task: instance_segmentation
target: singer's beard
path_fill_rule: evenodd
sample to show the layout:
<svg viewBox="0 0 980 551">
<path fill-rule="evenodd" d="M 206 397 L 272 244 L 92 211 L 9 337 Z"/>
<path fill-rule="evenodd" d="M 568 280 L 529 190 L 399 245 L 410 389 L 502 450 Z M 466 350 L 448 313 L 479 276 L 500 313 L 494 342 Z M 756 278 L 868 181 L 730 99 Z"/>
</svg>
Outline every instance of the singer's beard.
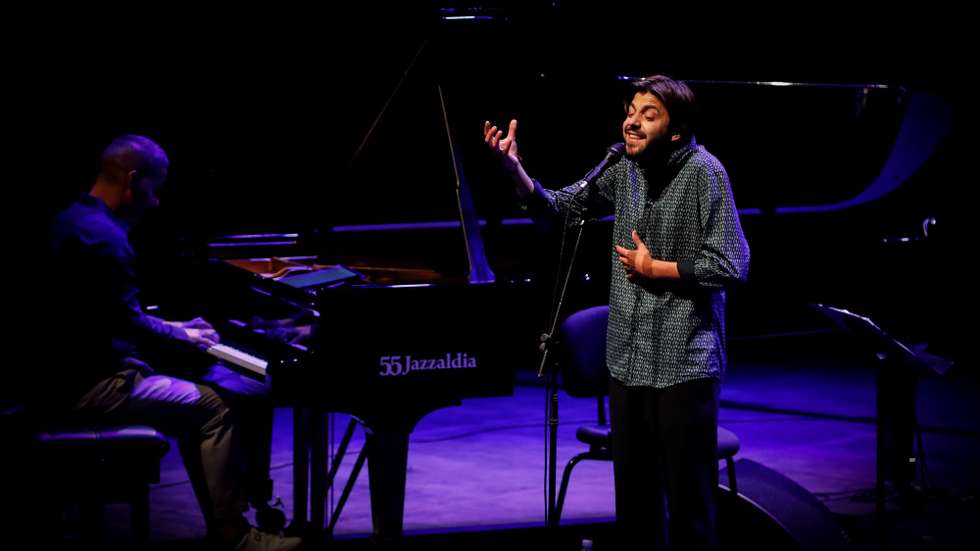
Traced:
<svg viewBox="0 0 980 551">
<path fill-rule="evenodd" d="M 675 144 L 669 140 L 669 137 L 664 137 L 655 140 L 648 144 L 644 149 L 633 155 L 626 155 L 632 160 L 642 167 L 655 167 L 665 163 L 675 148 Z"/>
</svg>

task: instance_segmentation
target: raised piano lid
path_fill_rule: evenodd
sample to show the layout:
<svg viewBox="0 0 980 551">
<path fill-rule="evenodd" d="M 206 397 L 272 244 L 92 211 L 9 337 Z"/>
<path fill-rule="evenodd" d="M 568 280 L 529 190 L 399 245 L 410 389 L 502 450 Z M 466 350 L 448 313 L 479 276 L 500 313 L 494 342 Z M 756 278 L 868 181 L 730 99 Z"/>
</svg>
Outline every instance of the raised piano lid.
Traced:
<svg viewBox="0 0 980 551">
<path fill-rule="evenodd" d="M 502 66 L 480 27 L 470 35 L 453 37 L 452 48 L 437 40 L 422 48 L 424 33 L 378 59 L 366 53 L 348 68 L 353 76 L 338 80 L 341 97 L 329 110 L 302 96 L 289 108 L 296 118 L 261 120 L 263 127 L 228 138 L 234 165 L 218 167 L 202 198 L 227 223 L 225 233 L 274 229 L 294 237 L 268 240 L 274 252 L 242 249 L 239 258 L 276 255 L 315 255 L 322 263 L 340 263 L 366 272 L 386 283 L 465 281 L 471 271 L 457 205 L 454 166 L 464 166 L 489 265 L 499 280 L 549 277 L 555 263 L 517 203 L 509 182 L 483 149 L 480 132 L 483 119 L 503 125 L 511 117 L 520 118 L 520 147 L 530 172 L 549 188 L 575 181 L 600 159 L 606 147 L 621 138 L 619 98 L 626 87 L 610 61 L 599 67 L 536 67 L 532 56 Z M 703 111 L 697 139 L 725 163 L 753 252 L 753 281 L 764 281 L 769 267 L 785 272 L 784 250 L 803 250 L 796 239 L 812 239 L 814 215 L 841 218 L 848 227 L 874 228 L 849 212 L 894 197 L 942 143 L 953 116 L 942 100 L 895 82 L 800 82 L 707 80 L 722 71 L 695 65 L 673 75 L 690 80 Z M 601 273 L 608 256 L 585 250 L 581 257 L 590 273 Z M 839 231 L 840 235 L 821 235 L 822 241 L 855 243 L 853 231 Z M 446 118 L 452 131 L 453 151 L 447 146 Z M 256 154 L 243 166 L 240 152 Z M 238 208 L 221 208 L 230 197 Z M 299 136 L 299 140 L 282 142 L 281 136 Z M 767 257 L 781 259 L 767 267 Z M 734 67 L 723 74 L 741 74 Z"/>
</svg>

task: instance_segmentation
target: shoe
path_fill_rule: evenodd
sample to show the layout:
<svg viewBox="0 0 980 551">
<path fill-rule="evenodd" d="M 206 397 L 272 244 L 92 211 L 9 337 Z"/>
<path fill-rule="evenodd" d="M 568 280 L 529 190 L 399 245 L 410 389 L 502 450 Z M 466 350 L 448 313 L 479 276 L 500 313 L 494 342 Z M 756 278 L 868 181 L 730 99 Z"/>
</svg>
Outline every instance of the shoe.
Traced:
<svg viewBox="0 0 980 551">
<path fill-rule="evenodd" d="M 252 527 L 235 548 L 235 551 L 291 551 L 296 549 L 302 544 L 302 539 L 298 537 L 285 537 L 262 532 Z"/>
</svg>

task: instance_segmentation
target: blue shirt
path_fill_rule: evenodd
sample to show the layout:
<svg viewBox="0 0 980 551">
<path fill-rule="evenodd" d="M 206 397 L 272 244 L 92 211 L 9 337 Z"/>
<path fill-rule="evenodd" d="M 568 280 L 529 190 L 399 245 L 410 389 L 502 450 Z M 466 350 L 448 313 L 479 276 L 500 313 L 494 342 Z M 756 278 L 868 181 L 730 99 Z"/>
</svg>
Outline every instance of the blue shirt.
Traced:
<svg viewBox="0 0 980 551">
<path fill-rule="evenodd" d="M 133 251 L 128 236 L 129 226 L 111 211 L 101 199 L 87 194 L 56 216 L 50 229 L 49 240 L 53 272 L 58 275 L 52 281 L 50 290 L 55 300 L 57 319 L 53 343 L 55 356 L 60 357 L 61 392 L 76 398 L 98 381 L 121 370 L 126 358 L 139 358 L 157 347 L 172 346 L 175 341 L 190 343 L 184 330 L 145 313 L 140 306 Z"/>
</svg>

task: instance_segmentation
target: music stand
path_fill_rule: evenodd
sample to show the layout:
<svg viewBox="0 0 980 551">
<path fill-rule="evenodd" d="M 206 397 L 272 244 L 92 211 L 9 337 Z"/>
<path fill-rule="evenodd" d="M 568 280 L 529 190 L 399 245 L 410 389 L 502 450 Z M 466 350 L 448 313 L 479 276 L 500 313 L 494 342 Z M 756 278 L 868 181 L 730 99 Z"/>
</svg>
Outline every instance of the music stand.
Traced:
<svg viewBox="0 0 980 551">
<path fill-rule="evenodd" d="M 844 309 L 822 304 L 813 304 L 814 308 L 829 318 L 836 326 L 855 337 L 862 346 L 873 352 L 879 361 L 875 367 L 876 391 L 876 454 L 875 513 L 878 525 L 879 547 L 885 549 L 886 537 L 884 518 L 885 512 L 885 482 L 887 467 L 886 460 L 891 459 L 888 447 L 889 439 L 897 444 L 896 427 L 886 426 L 885 421 L 889 415 L 897 414 L 893 408 L 900 404 L 895 402 L 893 383 L 890 379 L 904 377 L 911 379 L 911 383 L 906 390 L 908 406 L 912 411 L 898 411 L 897 415 L 910 412 L 911 429 L 917 426 L 915 407 L 915 379 L 918 375 L 931 373 L 942 375 L 948 370 L 951 364 L 948 360 L 925 352 L 924 347 L 910 347 L 886 332 L 869 318 Z M 908 442 L 910 446 L 912 434 L 908 434 Z"/>
</svg>

